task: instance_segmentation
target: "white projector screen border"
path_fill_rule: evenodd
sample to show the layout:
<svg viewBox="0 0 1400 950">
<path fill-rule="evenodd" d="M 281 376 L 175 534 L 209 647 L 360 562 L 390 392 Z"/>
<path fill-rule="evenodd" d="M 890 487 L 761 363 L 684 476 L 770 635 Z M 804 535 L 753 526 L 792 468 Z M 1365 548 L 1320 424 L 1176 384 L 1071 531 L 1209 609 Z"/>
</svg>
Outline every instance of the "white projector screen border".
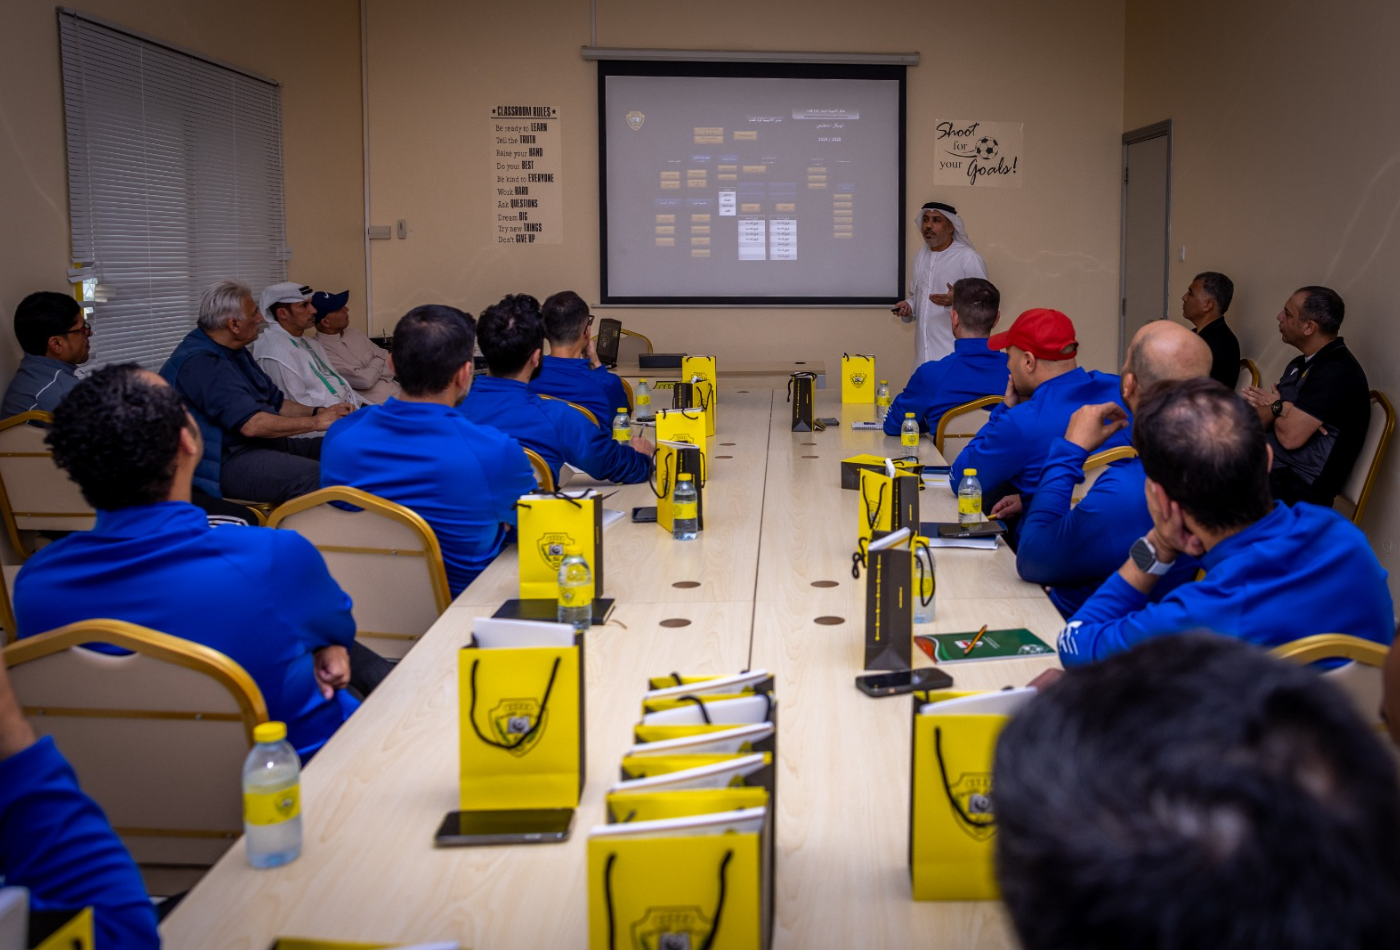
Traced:
<svg viewBox="0 0 1400 950">
<path fill-rule="evenodd" d="M 600 304 L 615 306 L 887 306 L 903 297 L 905 285 L 905 66 L 887 65 L 602 60 L 598 62 L 599 144 Z M 833 80 L 849 93 L 835 97 L 830 110 L 814 106 L 811 91 Z M 763 131 L 781 127 L 788 139 L 783 157 L 762 151 Z M 761 89 L 756 100 L 710 106 L 718 92 Z M 649 158 L 630 137 L 644 132 L 670 137 Z M 701 113 L 650 108 L 676 94 Z M 762 181 L 770 167 L 792 181 Z M 867 136 L 854 135 L 873 124 L 880 126 Z M 867 124 L 854 129 L 863 108 Z M 678 260 L 667 278 L 666 262 Z"/>
</svg>

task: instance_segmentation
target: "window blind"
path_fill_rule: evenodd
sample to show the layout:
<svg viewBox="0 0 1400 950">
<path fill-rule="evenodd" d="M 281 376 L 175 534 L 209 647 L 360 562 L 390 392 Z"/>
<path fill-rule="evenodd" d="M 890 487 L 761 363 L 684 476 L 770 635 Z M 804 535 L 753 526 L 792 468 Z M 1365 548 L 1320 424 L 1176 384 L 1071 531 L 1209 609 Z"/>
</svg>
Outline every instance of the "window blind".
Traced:
<svg viewBox="0 0 1400 950">
<path fill-rule="evenodd" d="M 93 302 L 92 367 L 131 360 L 156 370 L 195 324 L 200 293 L 219 278 L 234 277 L 250 283 L 256 295 L 263 286 L 286 279 L 286 262 L 279 85 L 61 9 L 60 22 L 73 261 L 80 266 L 81 276 L 98 282 Z"/>
</svg>

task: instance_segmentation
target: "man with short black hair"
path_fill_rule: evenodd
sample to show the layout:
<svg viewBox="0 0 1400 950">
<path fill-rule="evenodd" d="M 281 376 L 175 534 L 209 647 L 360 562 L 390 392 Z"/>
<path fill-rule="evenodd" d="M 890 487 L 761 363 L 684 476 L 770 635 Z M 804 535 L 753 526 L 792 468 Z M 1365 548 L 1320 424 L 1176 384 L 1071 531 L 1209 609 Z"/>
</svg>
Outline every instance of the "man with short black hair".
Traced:
<svg viewBox="0 0 1400 950">
<path fill-rule="evenodd" d="M 1199 337 L 1209 346 L 1212 356 L 1211 377 L 1231 389 L 1235 388 L 1240 374 L 1240 350 L 1237 338 L 1224 319 L 1233 297 L 1234 284 L 1227 276 L 1219 272 L 1207 271 L 1196 275 L 1182 299 L 1182 315 L 1194 328 Z"/>
<path fill-rule="evenodd" d="M 1349 476 L 1365 442 L 1371 411 L 1369 389 L 1364 370 L 1338 334 L 1346 311 L 1342 298 L 1328 287 L 1310 286 L 1298 289 L 1287 301 L 1277 317 L 1281 339 L 1302 353 L 1291 361 L 1279 382 L 1267 393 L 1258 387 L 1246 387 L 1242 396 L 1254 407 L 1274 453 L 1274 464 L 1270 479 L 1274 497 L 1291 504 L 1304 501 L 1330 508 Z"/>
<path fill-rule="evenodd" d="M 1113 461 L 1098 476 L 1081 502 L 1073 504 L 1074 487 L 1084 481 L 1086 461 L 1113 434 L 1129 427 L 1130 415 L 1117 401 L 1081 407 L 1072 414 L 1063 437 L 1053 440 L 1043 467 L 1040 484 L 1021 522 L 1017 551 L 1017 571 L 1024 580 L 1050 586 L 1049 596 L 1065 618 L 1071 616 L 1122 561 L 1123 551 L 1153 526 L 1144 495 L 1145 476 L 1140 458 Z M 1133 411 L 1145 392 L 1162 381 L 1205 377 L 1211 364 L 1210 350 L 1200 338 L 1175 322 L 1160 320 L 1145 324 L 1131 340 L 1120 379 L 1123 404 Z M 1154 599 L 1192 578 L 1198 565 L 1188 555 L 1154 588 Z"/>
<path fill-rule="evenodd" d="M 954 283 L 965 277 L 988 278 L 985 263 L 969 239 L 964 224 L 952 205 L 931 200 L 923 205 L 915 222 L 924 243 L 912 261 L 907 298 L 896 304 L 892 311 L 906 323 L 915 323 L 915 370 L 927 361 L 941 359 L 954 351 L 950 311 Z"/>
<path fill-rule="evenodd" d="M 997 741 L 992 779 L 996 810 L 996 864 L 1001 893 L 1025 950 L 1148 948 L 1155 950 L 1291 950 L 1400 947 L 1400 798 L 1394 760 L 1337 689 L 1316 674 L 1220 637 L 1189 634 L 1150 641 L 1090 668 L 1070 670 L 1013 716 Z"/>
<path fill-rule="evenodd" d="M 0 414 L 7 418 L 28 411 L 52 412 L 61 399 L 77 385 L 76 367 L 88 360 L 92 329 L 85 319 L 81 306 L 73 296 L 54 292 L 36 292 L 25 297 L 16 309 L 14 323 L 16 336 L 25 354 L 0 406 Z"/>
<path fill-rule="evenodd" d="M 289 739 L 303 757 L 315 752 L 359 704 L 343 690 L 351 678 L 348 651 L 356 633 L 350 601 L 331 577 L 319 552 L 296 532 L 243 528 L 211 528 L 203 512 L 190 503 L 192 479 L 203 454 L 200 433 L 177 392 L 158 376 L 131 364 L 111 364 L 91 374 L 57 407 L 48 439 L 55 458 L 98 512 L 94 529 L 72 534 L 44 548 L 27 561 L 15 581 L 14 609 L 20 638 L 99 616 L 132 622 L 216 649 L 242 666 L 257 682 L 272 718 L 286 722 Z"/>
<path fill-rule="evenodd" d="M 1146 475 L 1145 492 L 1154 527 L 1132 545 L 1127 561 L 1087 600 L 1059 635 L 1058 648 L 1064 666 L 1085 665 L 1154 637 L 1203 628 L 1269 648 L 1312 634 L 1339 632 L 1389 645 L 1393 637 L 1394 613 L 1386 576 L 1363 533 L 1331 509 L 1272 501 L 1269 488 L 1270 447 L 1244 400 L 1211 379 L 1159 384 L 1139 402 L 1132 434 Z M 1155 604 L 1149 601 L 1157 582 L 1183 553 L 1202 559 L 1203 579 L 1178 587 Z"/>
<path fill-rule="evenodd" d="M 199 427 L 204 453 L 194 477 L 194 485 L 209 495 L 278 504 L 318 488 L 321 441 L 289 438 L 323 430 L 351 409 L 345 402 L 329 408 L 307 406 L 287 398 L 258 366 L 247 349 L 265 325 L 246 283 L 225 279 L 209 287 L 201 297 L 198 324 L 176 348 L 159 372 L 185 399 Z"/>
<path fill-rule="evenodd" d="M 987 340 L 999 318 L 1000 293 L 992 283 L 982 278 L 960 278 L 953 286 L 950 320 L 955 342 L 953 352 L 943 358 L 929 361 L 917 366 L 909 381 L 890 406 L 884 422 L 885 435 L 899 436 L 906 412 L 914 412 L 922 433 L 936 428 L 939 420 L 948 409 L 985 396 L 1002 394 L 1008 382 L 1008 370 L 1005 358 L 988 348 Z"/>
<path fill-rule="evenodd" d="M 984 506 L 994 518 L 1014 518 L 1037 489 L 1050 444 L 1063 433 L 1072 413 L 1083 405 L 1112 401 L 1122 405 L 1119 376 L 1078 368 L 1076 358 L 1078 346 L 1072 321 L 1060 311 L 1039 308 L 1023 312 L 1006 332 L 993 335 L 987 342 L 991 350 L 1005 350 L 1009 374 L 1003 403 L 992 409 L 988 421 L 957 457 L 948 475 L 955 494 L 966 469 L 975 469 L 984 492 Z M 1125 432 L 1111 434 L 1104 447 L 1111 448 L 1130 443 Z"/>
<path fill-rule="evenodd" d="M 648 481 L 654 446 L 642 436 L 634 436 L 629 444 L 621 443 L 565 402 L 545 399 L 530 392 L 526 384 L 539 369 L 545 329 L 537 300 L 527 295 L 509 295 L 481 313 L 477 323 L 478 339 L 491 375 L 477 378 L 458 410 L 472 422 L 501 430 L 543 457 L 558 484 L 562 464 L 567 463 L 595 479 L 630 484 Z"/>
<path fill-rule="evenodd" d="M 600 427 L 611 430 L 611 422 L 619 407 L 629 406 L 627 395 L 620 379 L 604 367 L 598 359 L 590 331 L 594 319 L 586 302 L 574 291 L 562 291 L 546 299 L 541 310 L 551 351 L 543 357 L 539 376 L 528 385 L 531 392 L 570 401 L 589 409 L 597 419 Z"/>
<path fill-rule="evenodd" d="M 311 288 L 294 282 L 281 282 L 265 288 L 261 295 L 261 309 L 267 320 L 264 330 L 250 348 L 258 365 L 288 398 L 302 405 L 329 408 L 348 404 L 351 411 L 365 402 L 352 387 L 333 367 L 319 340 L 305 335 L 315 322 L 316 315 Z M 298 438 L 322 437 L 322 432 L 310 432 Z"/>
<path fill-rule="evenodd" d="M 471 422 L 455 409 L 472 384 L 475 326 L 470 316 L 450 306 L 430 305 L 413 308 L 399 321 L 394 333 L 390 362 L 402 389 L 401 395 L 346 416 L 326 434 L 320 478 L 325 486 L 349 484 L 415 510 L 433 529 L 443 553 L 451 594 L 455 597 L 495 559 L 506 539 L 507 526 L 516 522 L 515 506 L 519 497 L 536 489 L 534 473 L 518 441 L 500 432 Z"/>
</svg>

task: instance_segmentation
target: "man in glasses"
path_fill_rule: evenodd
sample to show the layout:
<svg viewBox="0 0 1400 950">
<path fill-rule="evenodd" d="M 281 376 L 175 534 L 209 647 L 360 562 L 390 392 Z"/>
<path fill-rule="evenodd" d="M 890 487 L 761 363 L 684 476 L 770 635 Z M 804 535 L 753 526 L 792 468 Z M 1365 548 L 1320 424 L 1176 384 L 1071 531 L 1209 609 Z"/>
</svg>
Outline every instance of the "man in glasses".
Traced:
<svg viewBox="0 0 1400 950">
<path fill-rule="evenodd" d="M 629 406 L 629 401 L 620 379 L 601 365 L 591 339 L 592 316 L 586 302 L 574 291 L 563 291 L 546 298 L 542 308 L 546 334 L 550 347 L 549 354 L 543 357 L 539 375 L 529 386 L 531 392 L 573 402 L 591 410 L 601 426 L 608 429 L 619 407 Z"/>
<path fill-rule="evenodd" d="M 18 306 L 15 316 L 15 333 L 25 355 L 5 394 L 0 411 L 6 417 L 33 410 L 52 412 L 57 405 L 79 382 L 75 368 L 89 359 L 89 339 L 92 332 L 77 301 L 71 295 L 53 292 L 37 292 L 25 297 Z"/>
</svg>

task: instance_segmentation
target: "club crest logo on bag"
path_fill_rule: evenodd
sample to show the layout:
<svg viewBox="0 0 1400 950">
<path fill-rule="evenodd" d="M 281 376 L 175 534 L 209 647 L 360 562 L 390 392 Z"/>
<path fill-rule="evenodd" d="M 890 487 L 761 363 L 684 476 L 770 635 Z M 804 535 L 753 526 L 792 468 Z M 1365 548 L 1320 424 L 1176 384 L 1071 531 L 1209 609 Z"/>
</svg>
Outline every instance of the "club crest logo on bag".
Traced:
<svg viewBox="0 0 1400 950">
<path fill-rule="evenodd" d="M 645 915 L 631 925 L 632 946 L 638 950 L 694 950 L 704 945 L 714 923 L 697 906 L 648 908 Z"/>
<path fill-rule="evenodd" d="M 963 832 L 978 841 L 988 841 L 995 833 L 995 828 L 991 790 L 992 782 L 992 773 L 962 773 L 956 782 L 950 783 L 949 788 L 952 798 L 948 806 L 954 810 L 957 825 Z M 958 803 L 972 821 L 971 825 L 956 812 Z"/>
<path fill-rule="evenodd" d="M 520 742 L 507 750 L 514 756 L 521 757 L 527 754 L 540 740 L 544 734 L 548 723 L 548 711 L 542 713 L 539 701 L 532 698 L 504 699 L 489 713 L 489 720 L 496 739 L 503 744 L 510 745 Z M 539 727 L 525 741 L 520 741 L 521 737 L 530 731 L 538 719 Z"/>
<path fill-rule="evenodd" d="M 564 532 L 551 532 L 543 534 L 538 540 L 537 548 L 542 559 L 556 572 L 563 560 L 566 546 L 575 543 L 573 537 Z"/>
<path fill-rule="evenodd" d="M 863 373 L 851 373 L 849 378 L 853 386 L 857 388 L 862 388 L 869 378 L 867 374 Z"/>
</svg>

